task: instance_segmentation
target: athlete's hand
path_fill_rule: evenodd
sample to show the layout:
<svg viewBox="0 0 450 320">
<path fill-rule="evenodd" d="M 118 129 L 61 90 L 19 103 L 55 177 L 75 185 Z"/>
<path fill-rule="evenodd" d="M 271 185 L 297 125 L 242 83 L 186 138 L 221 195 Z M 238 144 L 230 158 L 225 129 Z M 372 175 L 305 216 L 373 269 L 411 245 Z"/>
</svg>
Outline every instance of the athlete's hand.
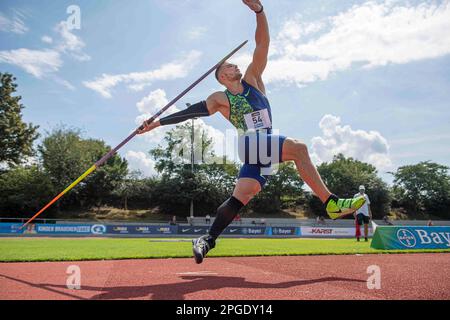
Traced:
<svg viewBox="0 0 450 320">
<path fill-rule="evenodd" d="M 142 123 L 143 129 L 138 129 L 137 134 L 143 134 L 152 130 L 160 126 L 160 122 L 158 121 L 153 121 L 152 123 L 148 124 L 147 121 L 144 121 L 143 125 Z"/>
<path fill-rule="evenodd" d="M 244 4 L 248 6 L 252 11 L 256 12 L 261 10 L 262 6 L 260 0 L 242 0 Z"/>
</svg>

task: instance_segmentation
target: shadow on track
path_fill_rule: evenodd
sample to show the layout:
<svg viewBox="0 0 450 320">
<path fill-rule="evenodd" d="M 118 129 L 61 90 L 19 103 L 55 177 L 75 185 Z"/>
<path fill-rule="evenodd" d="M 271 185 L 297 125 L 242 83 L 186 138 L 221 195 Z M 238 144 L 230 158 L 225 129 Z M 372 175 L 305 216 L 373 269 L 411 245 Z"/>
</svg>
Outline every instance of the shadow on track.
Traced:
<svg viewBox="0 0 450 320">
<path fill-rule="evenodd" d="M 74 290 L 73 292 L 84 292 L 88 291 L 101 292 L 90 298 L 95 300 L 112 299 L 139 299 L 168 300 L 184 300 L 187 294 L 211 290 L 213 291 L 225 288 L 233 288 L 240 289 L 244 288 L 251 289 L 282 289 L 319 283 L 330 282 L 348 282 L 367 283 L 363 280 L 337 277 L 328 277 L 306 280 L 299 280 L 276 283 L 264 283 L 248 281 L 242 277 L 211 276 L 201 275 L 196 276 L 184 276 L 180 277 L 182 281 L 175 283 L 141 286 L 100 287 L 81 286 L 81 290 Z M 84 299 L 55 289 L 57 288 L 67 290 L 66 286 L 47 284 L 34 284 L 21 280 L 1 275 L 6 278 L 20 282 L 38 288 L 61 294 L 71 298 L 80 299 Z"/>
</svg>

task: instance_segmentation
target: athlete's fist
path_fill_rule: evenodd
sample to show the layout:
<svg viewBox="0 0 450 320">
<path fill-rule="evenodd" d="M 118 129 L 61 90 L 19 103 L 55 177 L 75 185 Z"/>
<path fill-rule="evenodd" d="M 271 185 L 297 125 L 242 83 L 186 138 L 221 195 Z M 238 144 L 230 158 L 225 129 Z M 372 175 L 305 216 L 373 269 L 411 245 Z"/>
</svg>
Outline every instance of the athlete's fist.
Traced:
<svg viewBox="0 0 450 320">
<path fill-rule="evenodd" d="M 144 121 L 144 122 L 141 127 L 137 130 L 137 134 L 143 134 L 152 130 L 160 126 L 160 125 L 159 121 L 154 121 L 149 124 L 148 125 L 147 121 Z"/>
<path fill-rule="evenodd" d="M 244 4 L 248 6 L 252 11 L 257 12 L 261 10 L 262 9 L 262 5 L 260 1 L 261 0 L 242 0 Z"/>
</svg>

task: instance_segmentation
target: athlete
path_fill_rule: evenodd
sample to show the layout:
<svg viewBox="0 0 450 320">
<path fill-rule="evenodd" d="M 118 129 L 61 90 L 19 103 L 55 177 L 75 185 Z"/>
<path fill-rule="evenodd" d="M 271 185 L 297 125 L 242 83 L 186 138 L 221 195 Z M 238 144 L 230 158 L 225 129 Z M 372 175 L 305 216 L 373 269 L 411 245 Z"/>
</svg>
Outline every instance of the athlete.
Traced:
<svg viewBox="0 0 450 320">
<path fill-rule="evenodd" d="M 239 130 L 239 156 L 243 164 L 232 196 L 218 208 L 214 222 L 210 229 L 208 234 L 193 240 L 193 250 L 195 261 L 200 264 L 210 249 L 215 247 L 216 240 L 226 227 L 230 224 L 241 209 L 257 194 L 261 191 L 268 178 L 271 166 L 275 164 L 287 161 L 294 161 L 300 176 L 320 199 L 323 203 L 329 216 L 335 219 L 351 214 L 361 207 L 365 201 L 365 197 L 358 197 L 351 199 L 340 199 L 328 190 L 311 160 L 306 145 L 299 140 L 273 134 L 271 109 L 262 79 L 262 75 L 267 63 L 270 38 L 268 25 L 263 6 L 259 0 L 243 0 L 243 3 L 256 13 L 257 26 L 255 36 L 256 45 L 252 61 L 243 76 L 237 65 L 225 62 L 216 69 L 215 76 L 219 83 L 226 87 L 225 91 L 216 92 L 210 95 L 206 100 L 192 105 L 186 109 L 150 123 L 144 122 L 143 127 L 138 133 L 142 134 L 158 127 L 182 122 L 195 117 L 206 117 L 219 112 Z"/>
</svg>

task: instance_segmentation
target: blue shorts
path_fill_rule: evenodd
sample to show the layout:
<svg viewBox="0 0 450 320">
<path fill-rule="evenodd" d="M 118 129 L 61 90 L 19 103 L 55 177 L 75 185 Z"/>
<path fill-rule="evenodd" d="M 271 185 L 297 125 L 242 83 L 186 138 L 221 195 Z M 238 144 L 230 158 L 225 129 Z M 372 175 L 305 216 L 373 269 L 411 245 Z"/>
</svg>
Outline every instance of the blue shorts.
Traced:
<svg viewBox="0 0 450 320">
<path fill-rule="evenodd" d="M 282 163 L 282 152 L 283 144 L 286 138 L 285 136 L 278 135 L 274 135 L 270 133 L 263 133 L 259 132 L 249 134 L 239 137 L 239 156 L 243 164 L 238 178 L 251 178 L 257 180 L 263 188 L 271 174 L 271 168 L 273 164 Z"/>
</svg>

